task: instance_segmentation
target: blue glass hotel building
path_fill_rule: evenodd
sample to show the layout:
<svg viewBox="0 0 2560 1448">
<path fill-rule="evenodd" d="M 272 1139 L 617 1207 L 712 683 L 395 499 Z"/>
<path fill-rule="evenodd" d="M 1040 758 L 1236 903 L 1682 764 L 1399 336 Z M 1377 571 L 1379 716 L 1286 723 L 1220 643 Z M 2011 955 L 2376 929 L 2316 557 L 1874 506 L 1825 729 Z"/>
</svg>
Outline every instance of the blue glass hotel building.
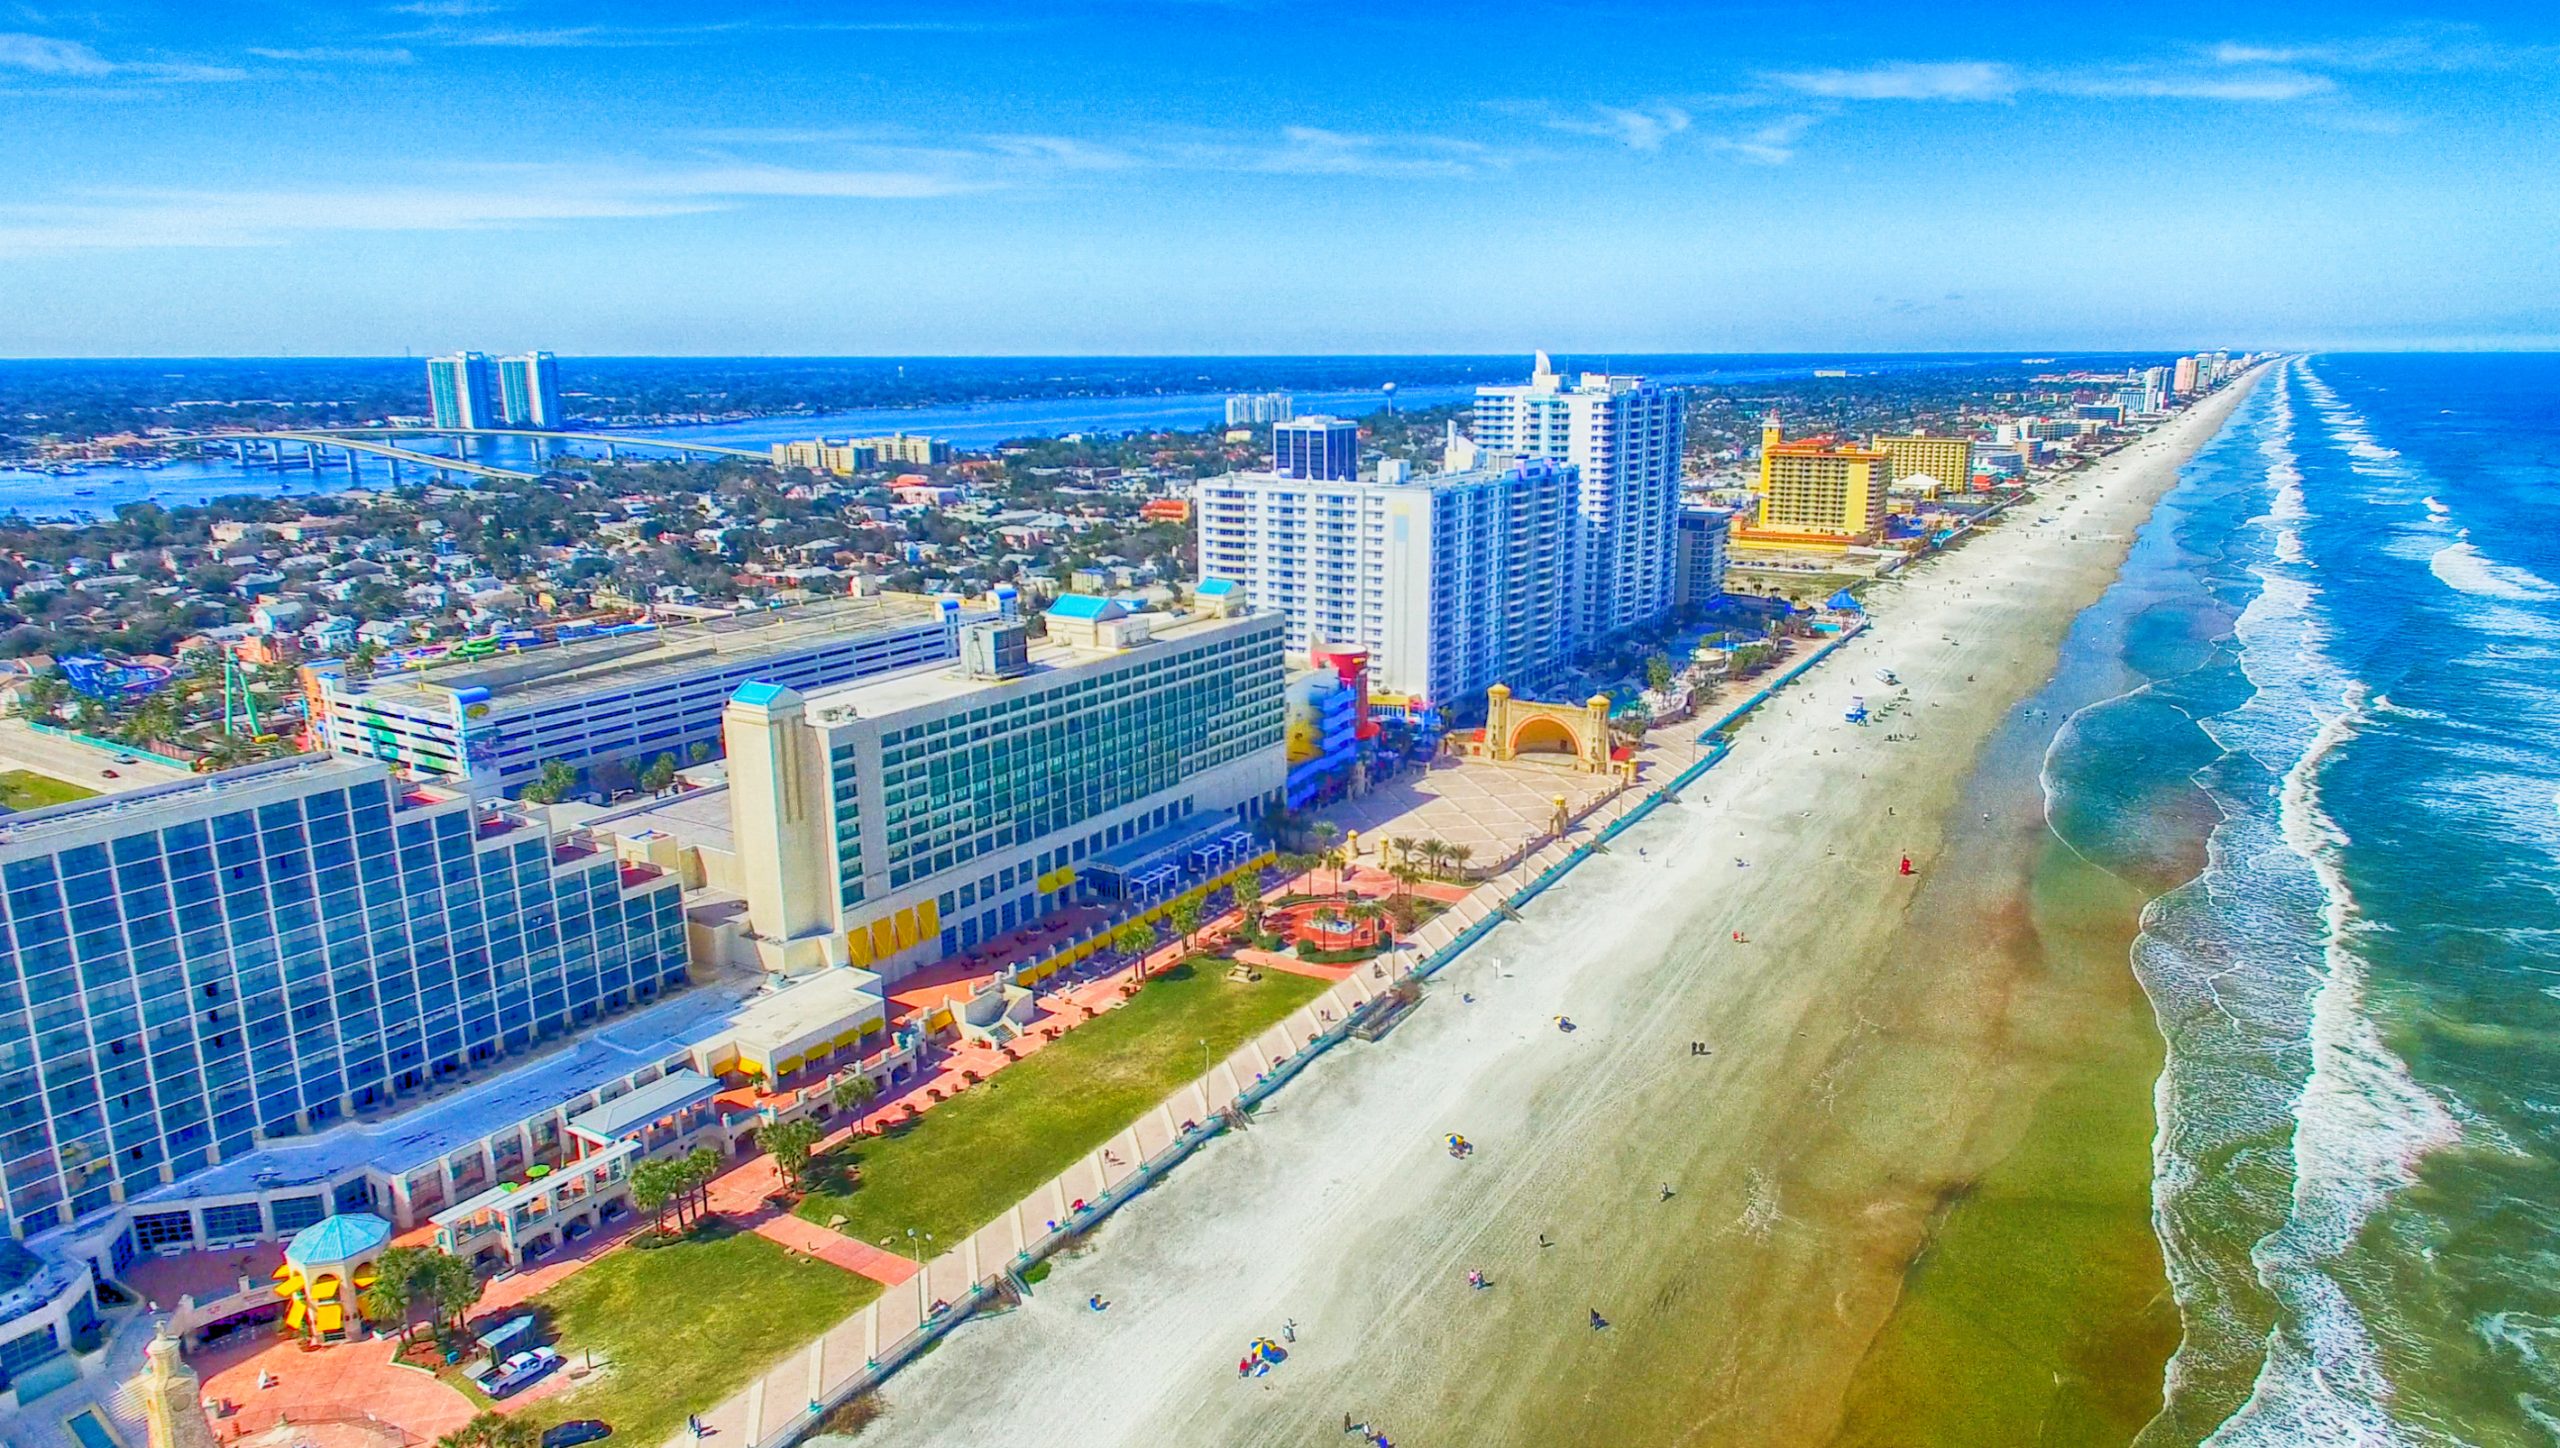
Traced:
<svg viewBox="0 0 2560 1448">
<path fill-rule="evenodd" d="M 21 1402 L 99 1322 L 91 1285 L 144 1254 L 289 1233 L 329 1210 L 407 1210 L 370 1186 L 368 1169 L 415 1150 L 439 1151 L 445 1124 L 387 1110 L 397 1102 L 659 998 L 688 980 L 677 879 L 552 830 L 542 815 L 396 779 L 378 761 L 292 759 L 9 817 L 0 827 L 0 1212 L 0 1400 Z M 600 1079 L 544 1083 L 554 1098 L 660 1064 L 564 1059 Z M 334 1160 L 323 1174 L 280 1170 L 303 1142 Z"/>
<path fill-rule="evenodd" d="M 539 817 L 396 781 L 378 762 L 316 759 L 280 762 L 10 818 L 0 835 L 0 1189 L 11 1230 L 21 1236 L 89 1217 L 272 1140 L 375 1109 L 682 985 L 686 962 L 675 882 L 552 834 Z"/>
</svg>

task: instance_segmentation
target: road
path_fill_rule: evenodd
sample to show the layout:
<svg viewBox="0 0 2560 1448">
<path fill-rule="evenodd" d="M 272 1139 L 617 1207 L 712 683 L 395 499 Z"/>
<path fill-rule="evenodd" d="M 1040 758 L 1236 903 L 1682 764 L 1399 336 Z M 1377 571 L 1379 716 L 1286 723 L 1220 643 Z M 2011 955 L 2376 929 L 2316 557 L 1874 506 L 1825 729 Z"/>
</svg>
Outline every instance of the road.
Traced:
<svg viewBox="0 0 2560 1448">
<path fill-rule="evenodd" d="M 22 719 L 0 719 L 0 769 L 21 769 L 73 783 L 102 793 L 138 789 L 190 777 L 188 771 L 135 755 L 134 763 L 119 763 L 116 756 L 100 749 L 33 731 Z M 113 779 L 103 774 L 110 768 L 117 773 Z"/>
</svg>

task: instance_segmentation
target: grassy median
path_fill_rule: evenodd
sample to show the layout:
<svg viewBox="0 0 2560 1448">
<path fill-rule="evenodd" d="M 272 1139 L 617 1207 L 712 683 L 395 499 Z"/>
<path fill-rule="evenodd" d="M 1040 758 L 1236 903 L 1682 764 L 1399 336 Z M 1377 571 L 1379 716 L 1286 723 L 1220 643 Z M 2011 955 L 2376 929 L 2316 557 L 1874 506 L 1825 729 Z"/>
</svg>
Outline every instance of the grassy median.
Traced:
<svg viewBox="0 0 2560 1448">
<path fill-rule="evenodd" d="M 550 1336 L 573 1367 L 591 1351 L 604 1367 L 598 1379 L 532 1405 L 521 1415 L 540 1428 L 579 1418 L 598 1418 L 612 1427 L 614 1444 L 655 1448 L 682 1427 L 687 1415 L 723 1401 L 783 1357 L 880 1295 L 880 1284 L 818 1260 L 794 1255 L 766 1238 L 716 1222 L 684 1240 L 652 1249 L 621 1245 L 533 1299 L 527 1306 L 543 1315 Z"/>
<path fill-rule="evenodd" d="M 925 1256 L 951 1247 L 1111 1138 L 1205 1068 L 1323 993 L 1326 982 L 1278 971 L 1249 984 L 1228 981 L 1225 962 L 1203 958 L 1170 968 L 1152 979 L 1133 999 L 1076 1028 L 885 1137 L 858 1138 L 826 1153 L 817 1163 L 816 1188 L 797 1208 L 801 1216 L 823 1225 L 843 1216 L 839 1231 L 905 1252 L 909 1228 L 935 1238 Z"/>
<path fill-rule="evenodd" d="M 80 785 L 24 770 L 0 771 L 0 805 L 12 810 L 24 811 L 91 798 L 98 792 Z"/>
</svg>

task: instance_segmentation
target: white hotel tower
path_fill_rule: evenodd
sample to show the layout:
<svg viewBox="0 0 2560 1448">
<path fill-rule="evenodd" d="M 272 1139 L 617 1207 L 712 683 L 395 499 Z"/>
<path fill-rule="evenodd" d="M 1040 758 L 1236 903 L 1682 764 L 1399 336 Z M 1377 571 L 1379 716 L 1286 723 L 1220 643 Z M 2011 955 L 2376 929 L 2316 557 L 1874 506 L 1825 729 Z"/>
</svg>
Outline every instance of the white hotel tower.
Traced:
<svg viewBox="0 0 2560 1448">
<path fill-rule="evenodd" d="M 1414 477 L 1393 461 L 1382 466 L 1383 477 L 1336 481 L 1247 472 L 1203 480 L 1195 490 L 1201 577 L 1241 587 L 1247 608 L 1284 617 L 1286 651 L 1303 656 L 1315 642 L 1369 649 L 1374 689 L 1419 697 L 1441 707 L 1463 706 L 1496 681 L 1534 691 L 1570 661 L 1577 645 L 1569 603 L 1578 596 L 1577 483 L 1571 467 L 1539 461 Z"/>
<path fill-rule="evenodd" d="M 1679 394 L 1638 377 L 1587 372 L 1569 389 L 1541 351 L 1527 386 L 1478 388 L 1474 405 L 1473 441 L 1480 451 L 1516 458 L 1542 458 L 1572 465 L 1580 475 L 1578 505 L 1583 522 L 1583 557 L 1574 631 L 1585 646 L 1617 630 L 1649 624 L 1673 606 L 1684 421 Z"/>
</svg>

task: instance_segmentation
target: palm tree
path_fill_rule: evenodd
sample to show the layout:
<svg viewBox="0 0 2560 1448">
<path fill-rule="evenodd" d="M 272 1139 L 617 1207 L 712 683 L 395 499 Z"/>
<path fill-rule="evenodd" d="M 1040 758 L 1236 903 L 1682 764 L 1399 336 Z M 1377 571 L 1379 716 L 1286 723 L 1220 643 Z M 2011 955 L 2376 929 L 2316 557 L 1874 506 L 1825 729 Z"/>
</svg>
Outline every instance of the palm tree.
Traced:
<svg viewBox="0 0 2560 1448">
<path fill-rule="evenodd" d="M 377 1328 L 397 1323 L 398 1335 L 405 1341 L 409 1330 L 409 1314 L 428 1264 L 429 1249 L 409 1246 L 388 1248 L 375 1262 L 376 1283 L 361 1296 L 358 1306 L 362 1316 Z"/>
<path fill-rule="evenodd" d="M 1316 846 L 1316 853 L 1321 860 L 1330 861 L 1338 860 L 1340 856 L 1333 848 L 1333 842 L 1341 837 L 1341 831 L 1329 821 L 1318 820 L 1308 831 Z M 1340 889 L 1338 878 L 1334 889 Z"/>
<path fill-rule="evenodd" d="M 1412 885 L 1421 878 L 1422 871 L 1408 859 L 1399 858 L 1389 871 L 1397 886 L 1396 893 L 1400 898 L 1408 893 Z"/>
<path fill-rule="evenodd" d="M 854 1071 L 837 1080 L 830 1089 L 830 1101 L 839 1109 L 858 1113 L 878 1097 L 880 1088 L 867 1074 Z"/>
<path fill-rule="evenodd" d="M 1294 851 L 1282 851 L 1275 856 L 1275 863 L 1289 882 L 1295 882 L 1314 868 L 1315 862 L 1313 855 Z"/>
<path fill-rule="evenodd" d="M 1389 850 L 1397 860 L 1410 861 L 1413 857 L 1418 843 L 1412 837 L 1392 837 L 1384 842 Z"/>
<path fill-rule="evenodd" d="M 795 1189 L 804 1187 L 817 1144 L 824 1137 L 823 1129 L 806 1118 L 780 1123 L 764 1130 L 761 1139 L 789 1183 Z"/>
<path fill-rule="evenodd" d="M 1461 875 L 1471 860 L 1473 853 L 1472 847 L 1464 844 L 1451 844 L 1446 847 L 1446 857 L 1454 872 Z"/>
<path fill-rule="evenodd" d="M 720 1150 L 706 1145 L 694 1149 L 681 1161 L 685 1182 L 692 1189 L 696 1199 L 699 1213 L 705 1215 L 709 1213 L 707 1187 L 720 1173 L 723 1164 Z"/>
<path fill-rule="evenodd" d="M 1344 888 L 1343 874 L 1347 861 L 1346 851 L 1340 845 L 1329 845 L 1320 852 L 1319 860 L 1333 875 L 1331 893 L 1340 893 Z"/>
<path fill-rule="evenodd" d="M 1419 842 L 1414 848 L 1426 867 L 1436 874 L 1440 872 L 1446 861 L 1448 846 L 1436 837 Z"/>
<path fill-rule="evenodd" d="M 439 1321 L 459 1328 L 481 1295 L 484 1285 L 469 1263 L 448 1254 L 430 1251 L 426 1255 L 426 1260 L 417 1280 L 420 1291 L 435 1307 Z"/>
<path fill-rule="evenodd" d="M 1242 927 L 1247 935 L 1260 936 L 1265 904 L 1261 884 L 1257 875 L 1239 879 L 1234 888 Z"/>
<path fill-rule="evenodd" d="M 1132 959 L 1136 966 L 1136 978 L 1143 980 L 1145 976 L 1145 956 L 1158 942 L 1158 929 L 1154 925 L 1133 920 L 1119 928 L 1112 938 L 1113 948 Z"/>
<path fill-rule="evenodd" d="M 1186 952 L 1191 948 L 1193 938 L 1201 922 L 1204 907 L 1198 895 L 1186 895 L 1176 899 L 1168 907 L 1167 918 L 1180 937 Z"/>
<path fill-rule="evenodd" d="M 635 1203 L 654 1214 L 656 1229 L 663 1233 L 666 1223 L 666 1207 L 680 1198 L 681 1190 L 673 1163 L 658 1161 L 645 1161 L 634 1167 L 629 1177 Z M 680 1204 L 677 1211 L 681 1223 L 682 1209 Z"/>
</svg>

